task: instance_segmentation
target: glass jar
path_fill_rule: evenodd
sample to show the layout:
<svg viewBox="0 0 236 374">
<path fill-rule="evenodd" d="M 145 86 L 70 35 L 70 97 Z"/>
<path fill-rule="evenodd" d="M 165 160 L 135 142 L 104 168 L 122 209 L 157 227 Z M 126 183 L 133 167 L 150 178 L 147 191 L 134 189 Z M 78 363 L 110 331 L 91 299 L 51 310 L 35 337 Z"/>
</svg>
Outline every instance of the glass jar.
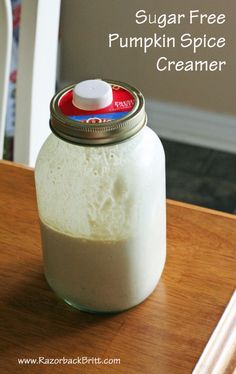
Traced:
<svg viewBox="0 0 236 374">
<path fill-rule="evenodd" d="M 36 163 L 35 174 L 38 207 L 40 219 L 45 276 L 52 289 L 69 304 L 81 310 L 93 312 L 116 312 L 128 309 L 140 303 L 153 292 L 163 271 L 166 255 L 166 242 L 165 159 L 162 145 L 156 134 L 146 126 L 146 116 L 144 108 L 144 100 L 142 94 L 134 88 L 119 82 L 105 81 L 112 87 L 113 95 L 123 91 L 126 96 L 113 97 L 113 102 L 104 109 L 100 107 L 90 111 L 75 107 L 73 99 L 74 86 L 68 87 L 54 97 L 51 104 L 51 117 L 50 124 L 53 132 L 48 138 L 41 149 Z M 106 114 L 117 113 L 120 118 L 106 121 Z M 71 101 L 69 105 L 62 102 L 67 95 L 66 100 Z M 119 107 L 119 111 L 113 111 L 114 105 Z M 83 114 L 92 118 L 83 120 Z"/>
</svg>

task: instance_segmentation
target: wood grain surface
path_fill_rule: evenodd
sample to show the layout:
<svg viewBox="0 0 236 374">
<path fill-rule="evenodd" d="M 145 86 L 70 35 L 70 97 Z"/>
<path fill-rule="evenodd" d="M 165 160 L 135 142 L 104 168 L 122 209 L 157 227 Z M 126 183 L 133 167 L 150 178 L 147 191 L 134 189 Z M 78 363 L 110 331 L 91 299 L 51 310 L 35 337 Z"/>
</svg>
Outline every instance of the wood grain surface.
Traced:
<svg viewBox="0 0 236 374">
<path fill-rule="evenodd" d="M 113 315 L 94 315 L 78 311 L 65 304 L 50 289 L 44 280 L 38 218 L 36 204 L 33 171 L 7 162 L 0 162 L 0 169 L 0 293 L 0 373 L 77 373 L 170 374 L 180 374 L 191 373 L 211 334 L 222 314 L 232 294 L 236 284 L 236 220 L 233 216 L 168 200 L 168 257 L 164 273 L 154 293 L 143 303 L 129 311 Z M 84 357 L 116 358 L 120 359 L 120 364 L 104 365 L 89 364 L 85 365 L 18 365 L 18 358 L 75 358 Z"/>
</svg>

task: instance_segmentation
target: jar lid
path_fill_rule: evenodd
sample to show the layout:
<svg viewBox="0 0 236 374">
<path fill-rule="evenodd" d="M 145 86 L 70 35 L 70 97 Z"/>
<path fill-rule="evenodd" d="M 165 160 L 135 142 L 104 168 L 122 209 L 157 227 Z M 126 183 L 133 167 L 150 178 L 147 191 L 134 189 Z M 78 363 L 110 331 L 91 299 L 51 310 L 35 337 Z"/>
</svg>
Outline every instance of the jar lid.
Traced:
<svg viewBox="0 0 236 374">
<path fill-rule="evenodd" d="M 64 140 L 75 144 L 94 145 L 100 145 L 116 143 L 124 140 L 136 134 L 147 122 L 147 117 L 145 111 L 145 105 L 144 98 L 140 91 L 126 83 L 110 80 L 93 79 L 81 82 L 75 85 L 68 86 L 56 94 L 53 98 L 50 105 L 51 116 L 50 117 L 50 126 L 55 135 Z"/>
</svg>

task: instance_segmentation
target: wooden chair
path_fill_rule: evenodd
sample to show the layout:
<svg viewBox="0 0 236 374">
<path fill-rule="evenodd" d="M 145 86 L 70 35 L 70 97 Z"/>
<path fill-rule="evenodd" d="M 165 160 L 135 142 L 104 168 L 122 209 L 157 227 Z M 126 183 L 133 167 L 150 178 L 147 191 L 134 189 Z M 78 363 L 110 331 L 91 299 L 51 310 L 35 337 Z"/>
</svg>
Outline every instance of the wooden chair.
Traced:
<svg viewBox="0 0 236 374">
<path fill-rule="evenodd" d="M 50 132 L 49 127 L 49 106 L 50 100 L 55 91 L 57 57 L 58 35 L 60 12 L 60 0 L 22 0 L 19 49 L 16 90 L 16 121 L 14 143 L 14 161 L 25 164 L 30 166 L 34 166 L 38 152 L 42 144 Z M 4 0 L 8 4 L 10 0 Z"/>
<path fill-rule="evenodd" d="M 0 160 L 3 156 L 3 152 L 4 138 L 6 118 L 7 97 L 8 91 L 8 85 L 10 73 L 10 62 L 12 43 L 12 16 L 11 5 L 10 0 L 0 0 Z"/>
</svg>

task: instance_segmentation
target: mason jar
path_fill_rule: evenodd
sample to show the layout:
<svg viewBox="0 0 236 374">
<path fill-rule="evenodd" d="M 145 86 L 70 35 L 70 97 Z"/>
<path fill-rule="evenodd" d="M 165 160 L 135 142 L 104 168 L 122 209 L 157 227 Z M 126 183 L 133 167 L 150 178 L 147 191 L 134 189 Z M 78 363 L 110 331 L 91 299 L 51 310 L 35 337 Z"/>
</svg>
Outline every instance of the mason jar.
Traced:
<svg viewBox="0 0 236 374">
<path fill-rule="evenodd" d="M 165 158 L 162 145 L 158 137 L 148 126 L 143 95 L 135 88 L 121 82 L 95 79 L 86 81 L 65 88 L 53 97 L 50 108 L 51 112 L 50 125 L 52 132 L 42 147 L 37 159 L 35 173 L 37 200 L 41 229 L 44 270 L 47 281 L 56 294 L 69 304 L 81 310 L 93 312 L 116 312 L 125 310 L 142 302 L 153 292 L 163 271 L 166 255 L 166 211 L 165 188 Z"/>
</svg>

